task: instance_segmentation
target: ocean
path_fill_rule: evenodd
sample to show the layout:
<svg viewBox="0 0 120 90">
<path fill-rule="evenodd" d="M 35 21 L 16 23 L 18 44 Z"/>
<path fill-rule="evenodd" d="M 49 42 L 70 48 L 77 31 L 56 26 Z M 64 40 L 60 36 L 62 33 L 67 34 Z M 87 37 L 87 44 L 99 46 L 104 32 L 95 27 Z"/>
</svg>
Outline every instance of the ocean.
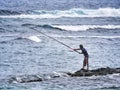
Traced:
<svg viewBox="0 0 120 90">
<path fill-rule="evenodd" d="M 73 51 L 67 47 L 56 41 L 44 35 L 45 34 L 73 48 L 78 48 L 81 43 L 87 50 L 89 54 L 89 60 L 90 70 L 105 67 L 117 68 L 120 67 L 120 0 L 35 0 L 0 0 L 0 90 L 120 90 L 120 74 L 114 74 L 102 76 L 78 77 L 71 77 L 66 74 L 68 72 L 74 72 L 82 68 L 84 56 L 77 53 Z M 36 82 L 22 83 L 21 84 L 22 80 L 29 80 L 37 78 L 33 76 L 41 77 L 43 81 Z M 39 31 L 43 33 L 42 35 Z"/>
</svg>

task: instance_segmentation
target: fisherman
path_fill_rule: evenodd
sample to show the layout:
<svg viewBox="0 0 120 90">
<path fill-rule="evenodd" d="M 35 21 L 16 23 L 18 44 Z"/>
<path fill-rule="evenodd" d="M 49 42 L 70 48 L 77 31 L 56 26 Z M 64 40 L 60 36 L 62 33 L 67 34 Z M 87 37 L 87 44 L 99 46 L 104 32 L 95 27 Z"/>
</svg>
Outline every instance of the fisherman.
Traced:
<svg viewBox="0 0 120 90">
<path fill-rule="evenodd" d="M 89 70 L 89 65 L 88 60 L 89 56 L 87 50 L 83 47 L 84 46 L 80 44 L 78 49 L 73 49 L 74 51 L 81 50 L 83 52 L 79 53 L 84 55 L 83 67 L 82 70 L 84 70 L 84 69 L 87 64 L 87 70 Z"/>
</svg>

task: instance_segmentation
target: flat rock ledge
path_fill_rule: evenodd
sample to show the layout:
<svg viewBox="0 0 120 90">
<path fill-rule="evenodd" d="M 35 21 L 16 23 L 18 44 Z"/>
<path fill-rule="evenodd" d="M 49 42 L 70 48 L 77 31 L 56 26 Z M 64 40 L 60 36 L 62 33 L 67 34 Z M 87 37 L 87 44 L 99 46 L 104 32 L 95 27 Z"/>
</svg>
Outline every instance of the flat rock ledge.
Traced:
<svg viewBox="0 0 120 90">
<path fill-rule="evenodd" d="M 38 74 L 36 75 L 37 74 L 33 75 L 25 75 L 13 76 L 8 79 L 8 82 L 11 83 L 17 83 L 15 82 L 24 83 L 35 82 L 39 82 L 47 80 L 54 78 L 58 78 L 62 76 L 78 77 L 89 76 L 94 76 L 92 75 L 97 76 L 111 74 L 120 73 L 120 68 L 112 68 L 106 67 L 108 68 L 100 68 L 93 70 L 88 70 L 90 71 L 84 70 L 82 69 L 77 71 L 73 73 L 68 72 L 66 73 L 67 72 L 60 74 L 53 74 L 55 73 L 51 74 L 47 75 L 47 74 L 42 76 Z"/>
<path fill-rule="evenodd" d="M 105 68 L 100 68 L 93 70 L 91 70 L 87 71 L 89 70 L 84 70 L 82 69 L 77 71 L 73 73 L 68 72 L 67 74 L 72 77 L 76 77 L 74 76 L 78 77 L 87 76 L 91 76 L 95 75 L 93 76 L 104 75 L 118 73 L 120 73 L 120 68 L 111 68 L 107 67 Z"/>
</svg>

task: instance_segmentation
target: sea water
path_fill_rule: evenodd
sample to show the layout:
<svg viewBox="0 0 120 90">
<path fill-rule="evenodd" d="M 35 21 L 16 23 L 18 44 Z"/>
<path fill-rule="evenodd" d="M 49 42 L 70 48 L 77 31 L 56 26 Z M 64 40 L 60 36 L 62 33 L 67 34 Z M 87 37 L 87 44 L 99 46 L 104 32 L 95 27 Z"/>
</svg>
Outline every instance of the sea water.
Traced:
<svg viewBox="0 0 120 90">
<path fill-rule="evenodd" d="M 115 68 L 120 67 L 120 1 L 118 0 L 59 0 L 39 0 L 35 1 L 29 0 L 1 0 L 0 3 L 0 90 L 120 90 L 120 74 L 116 74 L 103 76 L 79 77 L 70 77 L 65 74 L 67 72 L 74 72 L 82 68 L 83 60 L 83 56 L 73 51 L 67 47 L 53 40 L 38 32 L 39 31 L 51 37 L 52 37 L 61 42 L 64 43 L 72 48 L 78 48 L 81 43 L 87 50 L 89 54 L 89 61 L 90 69 L 94 69 L 104 67 L 110 67 Z M 33 75 L 37 75 L 43 79 L 43 81 L 39 82 L 21 83 L 20 84 L 21 80 L 27 77 L 27 79 L 31 79 L 30 76 Z M 18 78 L 15 80 L 11 80 L 12 77 Z M 54 76 L 59 76 L 58 78 L 54 78 Z M 31 28 L 37 29 L 37 31 Z"/>
</svg>

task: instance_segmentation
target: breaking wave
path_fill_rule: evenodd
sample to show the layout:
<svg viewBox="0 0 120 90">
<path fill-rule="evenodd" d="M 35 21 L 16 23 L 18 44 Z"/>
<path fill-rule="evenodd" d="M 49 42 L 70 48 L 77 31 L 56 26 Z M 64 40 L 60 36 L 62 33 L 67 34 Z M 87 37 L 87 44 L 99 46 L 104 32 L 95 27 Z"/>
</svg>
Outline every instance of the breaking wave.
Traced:
<svg viewBox="0 0 120 90">
<path fill-rule="evenodd" d="M 38 82 L 51 79 L 61 77 L 67 77 L 69 76 L 65 73 L 54 72 L 50 74 L 46 74 L 40 75 L 42 74 L 30 75 L 23 75 L 15 76 L 11 76 L 8 80 L 8 82 L 13 83 L 25 83 L 34 82 Z"/>
<path fill-rule="evenodd" d="M 33 35 L 29 36 L 5 36 L 3 37 L 8 37 L 9 39 L 1 41 L 0 42 L 1 44 L 8 43 L 12 41 L 25 40 L 27 40 L 37 42 L 41 42 L 42 40 L 36 35 Z M 0 37 L 2 37 L 1 35 Z M 11 38 L 11 39 L 10 40 L 10 38 Z"/>
<path fill-rule="evenodd" d="M 29 27 L 30 26 L 39 27 L 51 29 L 65 30 L 68 31 L 84 31 L 89 30 L 102 29 L 109 29 L 107 30 L 112 29 L 120 29 L 120 25 L 50 25 L 46 24 L 42 25 L 28 24 L 27 23 L 25 24 L 20 25 L 22 26 Z"/>
<path fill-rule="evenodd" d="M 74 36 L 70 35 L 72 36 L 66 36 L 56 35 L 52 35 L 52 37 L 53 37 L 66 38 L 66 37 L 69 38 L 94 38 L 107 39 L 118 39 L 116 38 L 120 39 L 120 36 L 99 36 L 101 35 L 97 36 L 87 36 L 83 35 L 79 36 L 81 35 L 78 36 L 74 35 L 76 36 L 72 35 Z"/>
<path fill-rule="evenodd" d="M 33 10 L 27 11 L 24 13 L 20 15 L 13 15 L 14 13 L 18 13 L 19 12 L 4 11 L 4 13 L 3 12 L 2 10 L 1 13 L 5 14 L 7 15 L 12 14 L 12 15 L 8 16 L 0 16 L 0 18 L 30 18 L 34 19 L 39 18 L 54 18 L 69 17 L 120 17 L 120 9 L 111 8 L 107 8 L 91 9 L 86 9 L 76 8 L 72 8 L 74 9 L 67 10 L 61 11 L 63 10 L 53 10 L 49 11 L 45 10 Z M 7 14 L 8 13 L 10 14 Z"/>
<path fill-rule="evenodd" d="M 7 10 L 0 10 L 0 15 L 16 15 L 20 14 L 20 12 Z"/>
<path fill-rule="evenodd" d="M 25 23 L 27 24 L 23 24 L 20 26 L 28 27 L 32 26 L 35 27 L 39 27 L 51 29 L 55 29 L 62 30 L 61 28 L 53 26 L 54 25 L 43 24 L 45 25 L 39 25 L 33 24 L 29 24 Z"/>
<path fill-rule="evenodd" d="M 120 25 L 73 25 L 75 26 L 71 25 L 53 25 L 53 28 L 58 28 L 63 30 L 72 31 L 84 31 L 92 29 L 92 30 L 97 29 L 120 29 Z"/>
</svg>

